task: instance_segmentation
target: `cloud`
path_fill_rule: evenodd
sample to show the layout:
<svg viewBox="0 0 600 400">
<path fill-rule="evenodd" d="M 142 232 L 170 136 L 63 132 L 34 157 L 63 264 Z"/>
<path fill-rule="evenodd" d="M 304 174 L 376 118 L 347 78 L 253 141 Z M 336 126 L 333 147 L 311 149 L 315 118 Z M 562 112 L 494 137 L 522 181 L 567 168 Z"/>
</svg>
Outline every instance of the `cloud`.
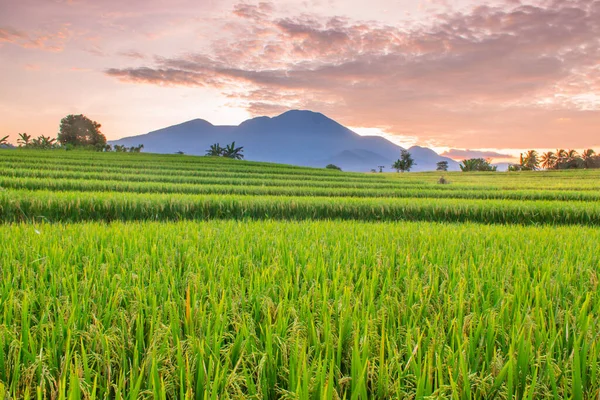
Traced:
<svg viewBox="0 0 600 400">
<path fill-rule="evenodd" d="M 20 46 L 24 48 L 46 50 L 46 51 L 59 52 L 63 50 L 66 43 L 71 38 L 72 34 L 69 24 L 65 24 L 52 31 L 43 31 L 37 30 L 29 33 L 23 32 L 9 26 L 7 27 L 0 27 L 0 44 L 3 42 Z"/>
<path fill-rule="evenodd" d="M 26 36 L 22 33 L 13 28 L 9 27 L 0 27 L 0 42 L 15 43 L 26 38 Z"/>
<path fill-rule="evenodd" d="M 234 5 L 234 9 L 233 13 L 239 17 L 248 19 L 258 21 L 262 20 L 266 18 L 273 12 L 275 8 L 273 3 L 267 2 L 262 2 L 257 5 L 247 4 L 242 3 Z"/>
<path fill-rule="evenodd" d="M 443 156 L 451 158 L 460 160 L 474 158 L 481 158 L 486 159 L 490 158 L 495 159 L 511 159 L 515 157 L 508 154 L 504 154 L 492 151 L 469 150 L 469 149 L 464 150 L 458 149 L 451 149 L 441 154 Z"/>
<path fill-rule="evenodd" d="M 133 50 L 128 50 L 130 51 L 122 51 L 117 54 L 120 56 L 121 56 L 133 59 L 143 60 L 147 58 L 145 55 L 137 51 Z"/>
<path fill-rule="evenodd" d="M 349 126 L 389 126 L 389 134 L 414 136 L 442 145 L 485 148 L 520 148 L 533 146 L 554 147 L 564 140 L 565 124 L 557 122 L 559 118 L 569 118 L 582 146 L 597 139 L 600 122 L 600 105 L 594 95 L 600 87 L 600 0 L 576 0 L 572 1 L 549 1 L 535 5 L 512 2 L 510 6 L 480 6 L 464 12 L 437 14 L 428 26 L 390 26 L 374 22 L 353 21 L 340 17 L 326 18 L 315 15 L 274 17 L 272 5 L 238 4 L 232 11 L 240 19 L 226 24 L 233 37 L 215 40 L 211 52 L 184 55 L 173 58 L 157 58 L 154 63 L 134 68 L 111 68 L 106 71 L 107 75 L 129 82 L 171 86 L 178 85 L 217 88 L 253 113 L 275 113 L 289 107 L 312 108 L 329 114 Z M 544 133 L 530 135 L 537 129 Z"/>
</svg>

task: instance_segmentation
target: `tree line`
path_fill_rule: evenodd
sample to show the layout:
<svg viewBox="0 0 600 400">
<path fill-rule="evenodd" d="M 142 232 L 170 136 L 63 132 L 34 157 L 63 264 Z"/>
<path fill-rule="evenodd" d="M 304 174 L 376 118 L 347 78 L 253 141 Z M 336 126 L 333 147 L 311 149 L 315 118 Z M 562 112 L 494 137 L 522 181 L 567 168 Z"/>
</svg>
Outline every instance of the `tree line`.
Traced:
<svg viewBox="0 0 600 400">
<path fill-rule="evenodd" d="M 540 169 L 552 170 L 573 169 L 583 169 L 600 168 L 600 156 L 592 149 L 586 149 L 580 154 L 575 150 L 558 149 L 555 151 L 549 151 L 540 155 L 536 150 L 530 150 L 525 153 L 520 153 L 519 164 L 513 164 L 509 166 L 509 171 L 539 170 Z"/>
<path fill-rule="evenodd" d="M 144 146 L 142 144 L 130 147 L 119 145 L 112 146 L 108 144 L 105 135 L 100 131 L 101 125 L 97 122 L 90 119 L 83 115 L 69 115 L 61 120 L 60 125 L 59 132 L 56 138 L 43 135 L 34 138 L 32 135 L 25 133 L 18 133 L 17 144 L 19 148 L 40 149 L 62 149 L 71 150 L 75 148 L 105 152 L 121 152 L 140 153 Z M 8 135 L 0 139 L 0 146 L 8 146 Z"/>
</svg>

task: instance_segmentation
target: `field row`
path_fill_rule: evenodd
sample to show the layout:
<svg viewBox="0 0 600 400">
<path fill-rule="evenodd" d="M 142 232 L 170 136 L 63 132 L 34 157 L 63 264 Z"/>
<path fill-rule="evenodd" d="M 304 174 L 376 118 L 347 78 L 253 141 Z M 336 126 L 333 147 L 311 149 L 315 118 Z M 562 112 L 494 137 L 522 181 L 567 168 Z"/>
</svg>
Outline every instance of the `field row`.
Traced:
<svg viewBox="0 0 600 400">
<path fill-rule="evenodd" d="M 376 180 L 348 179 L 346 175 L 340 174 L 330 178 L 321 177 L 289 176 L 258 174 L 247 175 L 235 173 L 196 172 L 192 174 L 184 174 L 175 170 L 145 171 L 141 170 L 124 172 L 116 168 L 103 168 L 93 167 L 83 171 L 78 167 L 70 167 L 50 168 L 44 169 L 21 166 L 17 168 L 12 167 L 0 169 L 0 177 L 13 178 L 34 178 L 46 181 L 62 179 L 115 181 L 116 182 L 159 182 L 177 184 L 202 185 L 211 185 L 291 187 L 332 188 L 365 189 L 370 191 L 382 189 L 411 190 L 428 190 L 461 192 L 466 191 L 487 191 L 491 192 L 504 191 L 514 191 L 529 192 L 530 199 L 534 193 L 539 193 L 542 199 L 560 199 L 563 195 L 565 200 L 580 200 L 585 199 L 596 200 L 599 196 L 597 192 L 600 188 L 600 184 L 590 180 L 578 186 L 563 187 L 559 190 L 554 186 L 537 186 L 531 189 L 529 185 L 504 184 L 500 185 L 484 185 L 481 181 L 477 184 L 457 183 L 442 185 L 438 183 L 439 177 L 431 175 L 420 174 L 421 180 L 407 179 L 394 179 L 384 178 Z M 457 178 L 455 173 L 451 179 Z"/>
<path fill-rule="evenodd" d="M 600 388 L 600 322 L 598 230 L 584 227 L 537 227 L 461 225 L 428 223 L 376 224 L 349 222 L 305 222 L 301 223 L 215 221 L 204 223 L 153 223 L 0 225 L 0 314 L 0 381 L 14 398 L 35 396 L 58 398 L 203 398 L 207 399 L 246 398 L 382 399 L 395 398 L 597 398 Z"/>
<path fill-rule="evenodd" d="M 258 173 L 263 174 L 267 173 L 275 175 L 301 175 L 329 177 L 339 175 L 339 171 L 278 164 L 273 164 L 207 157 L 192 157 L 194 162 L 181 163 L 176 159 L 172 158 L 170 162 L 153 157 L 145 158 L 132 154 L 123 159 L 114 159 L 110 153 L 90 153 L 87 158 L 74 158 L 68 153 L 64 152 L 45 156 L 26 158 L 19 157 L 19 152 L 12 156 L 6 156 L 7 151 L 3 151 L 3 162 L 9 162 L 15 165 L 20 164 L 30 166 L 48 166 L 52 165 L 63 166 L 76 166 L 88 168 L 92 165 L 100 168 L 117 166 L 123 170 L 142 168 L 148 170 L 160 170 L 167 167 L 183 172 L 206 171 L 238 172 L 246 174 Z M 361 179 L 370 179 L 377 176 L 346 172 L 346 176 Z"/>
<path fill-rule="evenodd" d="M 282 181 L 286 180 L 340 184 L 386 186 L 399 185 L 435 186 L 441 172 L 400 174 L 376 174 L 342 173 L 337 171 L 262 163 L 257 163 L 206 157 L 183 157 L 136 154 L 119 155 L 113 154 L 74 154 L 75 152 L 55 152 L 1 151 L 0 170 L 29 175 L 33 171 L 51 174 L 106 174 L 130 176 L 135 175 L 156 179 L 182 179 L 207 178 L 233 180 L 271 180 Z M 445 174 L 452 183 L 450 190 L 466 188 L 473 189 L 481 187 L 491 189 L 497 188 L 509 190 L 523 188 L 539 190 L 600 190 L 600 171 L 590 170 L 588 171 L 549 171 L 529 173 L 449 173 Z M 183 163 L 180 159 L 188 160 Z"/>
<path fill-rule="evenodd" d="M 0 190 L 0 219 L 4 222 L 33 221 L 40 219 L 57 222 L 133 220 L 146 221 L 161 221 L 227 219 L 244 219 L 321 220 L 326 219 L 376 221 L 420 220 L 427 221 L 500 223 L 509 224 L 565 224 L 600 225 L 600 202 L 531 201 L 519 202 L 499 200 L 447 199 L 414 199 L 352 198 L 216 195 L 158 194 L 82 192 L 65 192 L 14 190 Z"/>
<path fill-rule="evenodd" d="M 177 169 L 165 174 L 161 171 L 146 172 L 148 171 L 124 172 L 114 169 L 93 169 L 82 172 L 80 168 L 74 169 L 52 169 L 13 168 L 0 171 L 0 176 L 19 178 L 54 179 L 99 180 L 135 182 L 157 182 L 181 184 L 206 185 L 216 184 L 227 185 L 282 186 L 296 186 L 324 188 L 336 187 L 343 188 L 357 188 L 388 189 L 414 187 L 421 186 L 414 183 L 406 184 L 385 179 L 377 181 L 351 180 L 342 179 L 338 176 L 334 178 L 310 177 L 306 179 L 302 176 L 290 176 L 292 177 L 252 174 L 254 175 L 228 174 L 219 175 L 213 172 L 188 174 L 177 173 Z"/>
<path fill-rule="evenodd" d="M 208 194 L 269 196 L 326 197 L 396 198 L 437 198 L 519 200 L 573 201 L 596 202 L 600 201 L 600 192 L 592 191 L 568 191 L 560 192 L 533 190 L 517 190 L 513 191 L 501 190 L 447 190 L 435 188 L 402 188 L 338 187 L 334 184 L 330 187 L 308 186 L 304 184 L 296 185 L 293 181 L 281 186 L 261 185 L 251 182 L 236 185 L 229 182 L 221 184 L 210 183 L 198 184 L 187 184 L 183 183 L 121 181 L 117 179 L 97 180 L 21 178 L 8 177 L 0 175 L 0 187 L 16 189 L 62 191 L 87 191 L 141 193 Z"/>
</svg>

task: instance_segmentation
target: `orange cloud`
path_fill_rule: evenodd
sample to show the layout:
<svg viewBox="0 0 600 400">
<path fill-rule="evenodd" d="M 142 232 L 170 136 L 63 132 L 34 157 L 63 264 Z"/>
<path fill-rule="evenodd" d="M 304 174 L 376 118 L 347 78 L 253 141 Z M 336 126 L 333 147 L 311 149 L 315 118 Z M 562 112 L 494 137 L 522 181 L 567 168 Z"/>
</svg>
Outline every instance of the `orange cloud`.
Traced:
<svg viewBox="0 0 600 400">
<path fill-rule="evenodd" d="M 598 141 L 600 110 L 585 94 L 600 84 L 600 1 L 549 2 L 546 6 L 518 5 L 508 7 L 481 6 L 464 13 L 439 14 L 429 27 L 406 28 L 309 15 L 281 18 L 270 17 L 271 7 L 242 4 L 235 7 L 233 12 L 242 19 L 234 24 L 237 36 L 219 41 L 214 52 L 161 59 L 156 64 L 134 68 L 111 68 L 106 73 L 123 81 L 154 84 L 217 87 L 255 114 L 274 114 L 291 107 L 310 108 L 328 113 L 350 126 L 390 126 L 390 134 L 415 136 L 422 140 L 447 146 L 483 148 L 500 147 L 561 146 L 567 133 L 582 146 Z M 563 117 L 572 121 L 568 132 L 553 122 Z"/>
<path fill-rule="evenodd" d="M 20 46 L 24 48 L 37 49 L 54 52 L 59 52 L 63 50 L 66 43 L 70 38 L 72 34 L 69 24 L 63 24 L 58 30 L 50 32 L 34 31 L 36 32 L 27 33 L 17 30 L 11 27 L 0 28 L 0 43 L 5 42 Z"/>
</svg>

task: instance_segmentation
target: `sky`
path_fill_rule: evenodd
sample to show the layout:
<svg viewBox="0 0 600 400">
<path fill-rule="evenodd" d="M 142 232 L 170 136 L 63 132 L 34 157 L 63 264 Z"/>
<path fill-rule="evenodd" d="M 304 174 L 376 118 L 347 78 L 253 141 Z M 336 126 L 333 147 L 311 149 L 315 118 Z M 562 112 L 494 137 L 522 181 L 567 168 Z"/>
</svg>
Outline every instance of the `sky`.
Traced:
<svg viewBox="0 0 600 400">
<path fill-rule="evenodd" d="M 102 124 L 102 132 L 110 139 L 136 135 L 200 117 L 218 125 L 233 125 L 253 116 L 275 116 L 291 108 L 319 111 L 361 134 L 379 134 L 403 146 L 418 145 L 431 147 L 456 159 L 479 156 L 500 161 L 527 149 L 600 148 L 600 0 L 348 0 L 283 0 L 271 1 L 203 0 L 0 0 L 0 136 L 9 135 L 14 143 L 19 132 L 56 136 L 61 118 L 69 114 L 83 114 Z"/>
</svg>

